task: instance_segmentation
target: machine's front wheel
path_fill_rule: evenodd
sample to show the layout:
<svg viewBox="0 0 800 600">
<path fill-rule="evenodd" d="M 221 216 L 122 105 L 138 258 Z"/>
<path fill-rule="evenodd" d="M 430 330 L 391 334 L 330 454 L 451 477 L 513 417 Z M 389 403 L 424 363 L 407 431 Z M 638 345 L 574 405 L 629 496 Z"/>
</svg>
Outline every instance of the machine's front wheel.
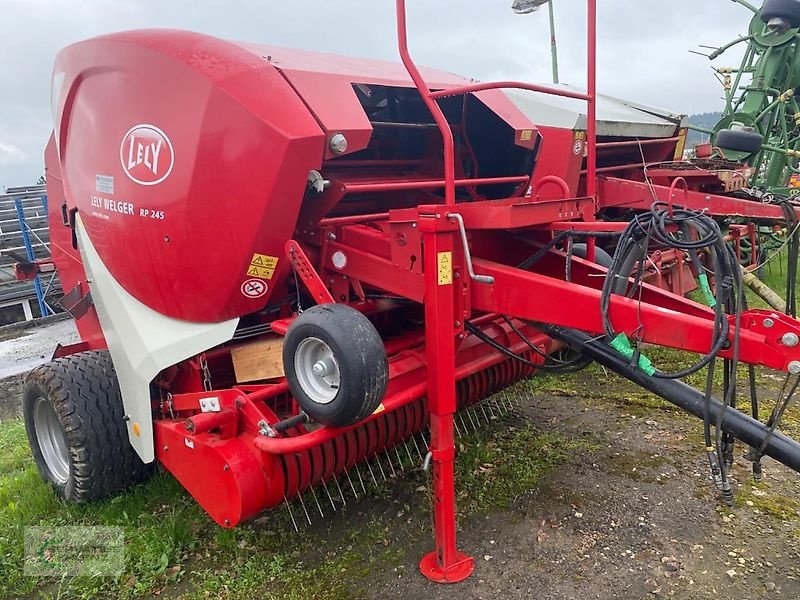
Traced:
<svg viewBox="0 0 800 600">
<path fill-rule="evenodd" d="M 358 422 L 376 410 L 383 398 L 388 381 L 388 363 L 382 340 L 372 323 L 360 312 L 346 305 L 326 304 L 312 307 L 299 315 L 289 328 L 284 342 L 283 353 L 284 368 L 291 392 L 304 411 L 317 422 L 328 425 L 345 426 Z"/>
<path fill-rule="evenodd" d="M 595 257 L 594 261 L 596 264 L 606 268 L 610 268 L 613 262 L 613 257 L 606 251 L 602 248 L 596 246 L 595 251 Z M 573 255 L 586 259 L 588 252 L 587 244 L 583 243 L 575 243 L 572 247 Z"/>
<path fill-rule="evenodd" d="M 565 347 L 555 353 L 554 358 L 561 362 L 570 364 L 569 371 L 577 371 L 582 369 L 589 365 L 592 361 L 588 359 L 581 361 L 581 354 L 568 347 Z M 598 246 L 595 249 L 595 254 L 594 263 L 607 269 L 611 267 L 613 263 L 613 257 L 605 250 Z M 586 243 L 575 243 L 571 246 L 573 255 L 581 258 L 586 259 L 588 254 L 588 247 Z"/>
<path fill-rule="evenodd" d="M 152 466 L 143 463 L 129 442 L 123 412 L 121 396 L 110 355 L 105 351 L 88 351 L 59 359 L 34 369 L 26 377 L 23 393 L 23 413 L 28 438 L 34 460 L 43 478 L 54 485 L 59 495 L 67 501 L 84 502 L 98 499 L 146 480 L 152 472 Z"/>
</svg>

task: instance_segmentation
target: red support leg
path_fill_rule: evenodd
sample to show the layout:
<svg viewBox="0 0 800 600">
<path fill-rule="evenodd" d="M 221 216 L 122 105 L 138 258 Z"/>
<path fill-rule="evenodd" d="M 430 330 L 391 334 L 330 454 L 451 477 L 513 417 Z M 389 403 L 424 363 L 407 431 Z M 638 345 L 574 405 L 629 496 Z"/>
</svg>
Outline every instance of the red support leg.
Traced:
<svg viewBox="0 0 800 600">
<path fill-rule="evenodd" d="M 425 313 L 427 346 L 428 402 L 430 417 L 433 499 L 436 550 L 424 556 L 419 565 L 421 573 L 430 580 L 441 583 L 454 583 L 466 579 L 474 571 L 474 559 L 456 550 L 456 526 L 454 472 L 455 449 L 453 416 L 456 408 L 455 383 L 455 350 L 456 320 L 454 304 L 454 284 L 461 281 L 453 277 L 453 236 L 452 227 L 443 216 L 439 219 L 421 219 L 420 228 L 425 234 L 424 268 L 425 272 Z M 452 229 L 446 232 L 436 232 L 437 227 Z"/>
</svg>

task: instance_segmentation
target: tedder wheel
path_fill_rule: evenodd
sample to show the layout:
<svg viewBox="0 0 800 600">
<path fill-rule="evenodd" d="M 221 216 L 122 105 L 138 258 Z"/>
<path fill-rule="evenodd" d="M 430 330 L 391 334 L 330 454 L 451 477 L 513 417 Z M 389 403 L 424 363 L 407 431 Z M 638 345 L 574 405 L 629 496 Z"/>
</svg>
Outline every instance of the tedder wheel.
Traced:
<svg viewBox="0 0 800 600">
<path fill-rule="evenodd" d="M 146 480 L 152 472 L 152 466 L 143 463 L 128 440 L 120 391 L 110 355 L 107 351 L 87 351 L 55 360 L 32 370 L 26 378 L 23 391 L 23 412 L 27 434 L 34 460 L 43 478 L 53 484 L 61 498 L 73 502 L 85 502 L 98 499 Z"/>
<path fill-rule="evenodd" d="M 372 323 L 360 312 L 347 305 L 337 304 L 325 304 L 312 307 L 299 315 L 290 326 L 284 341 L 283 354 L 284 368 L 291 392 L 304 411 L 314 420 L 325 425 L 344 426 L 358 422 L 373 413 L 382 401 L 388 381 L 388 363 L 382 339 Z"/>
<path fill-rule="evenodd" d="M 759 152 L 763 145 L 763 138 L 758 132 L 732 129 L 723 129 L 716 133 L 715 145 L 724 150 L 728 150 L 740 152 L 755 153 Z"/>
<path fill-rule="evenodd" d="M 766 0 L 763 5 L 761 11 L 761 17 L 764 22 L 767 23 L 774 19 L 784 19 L 792 29 L 800 27 L 800 1 L 796 0 Z"/>
<path fill-rule="evenodd" d="M 598 265 L 606 268 L 610 268 L 613 262 L 612 256 L 602 248 L 596 246 L 595 251 L 595 258 L 594 262 Z M 586 243 L 577 243 L 572 245 L 572 251 L 574 255 L 585 259 L 588 252 Z"/>
</svg>

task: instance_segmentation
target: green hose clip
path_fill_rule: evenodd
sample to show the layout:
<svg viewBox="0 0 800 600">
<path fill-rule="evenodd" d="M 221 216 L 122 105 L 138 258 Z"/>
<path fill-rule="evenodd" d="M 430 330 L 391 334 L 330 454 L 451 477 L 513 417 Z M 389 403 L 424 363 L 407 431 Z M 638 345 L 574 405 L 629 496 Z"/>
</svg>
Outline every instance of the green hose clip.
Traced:
<svg viewBox="0 0 800 600">
<path fill-rule="evenodd" d="M 625 357 L 631 359 L 634 354 L 634 350 L 628 338 L 624 333 L 621 333 L 615 337 L 609 345 Z M 638 367 L 647 374 L 651 376 L 655 374 L 656 370 L 651 361 L 643 354 L 639 353 L 638 363 Z"/>
<path fill-rule="evenodd" d="M 710 287 L 707 275 L 704 273 L 700 273 L 697 278 L 697 282 L 706 300 L 707 305 L 712 308 L 716 307 L 717 302 L 715 297 Z"/>
</svg>

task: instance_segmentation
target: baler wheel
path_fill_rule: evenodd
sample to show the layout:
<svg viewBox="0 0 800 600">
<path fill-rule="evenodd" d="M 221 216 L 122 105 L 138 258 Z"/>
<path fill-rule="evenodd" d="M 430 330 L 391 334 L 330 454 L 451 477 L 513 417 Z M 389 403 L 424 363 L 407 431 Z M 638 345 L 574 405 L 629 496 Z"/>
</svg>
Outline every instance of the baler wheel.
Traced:
<svg viewBox="0 0 800 600">
<path fill-rule="evenodd" d="M 595 258 L 594 262 L 598 265 L 606 268 L 610 268 L 613 262 L 613 257 L 606 251 L 602 248 L 596 246 L 595 251 Z M 572 251 L 574 255 L 585 259 L 588 253 L 587 244 L 583 243 L 575 243 L 572 247 Z"/>
<path fill-rule="evenodd" d="M 786 21 L 792 29 L 800 27 L 800 1 L 796 0 L 766 0 L 763 5 L 761 11 L 761 18 L 766 24 L 773 19 L 782 19 Z"/>
<path fill-rule="evenodd" d="M 580 353 L 568 347 L 558 350 L 556 358 L 561 361 L 570 364 L 570 369 L 580 370 L 590 365 L 592 360 L 584 360 L 580 363 L 581 357 Z M 613 257 L 605 250 L 598 246 L 595 249 L 594 263 L 607 269 L 611 267 L 613 263 Z M 586 243 L 572 243 L 572 255 L 585 259 L 588 254 L 588 247 Z"/>
<path fill-rule="evenodd" d="M 325 425 L 344 426 L 359 422 L 376 410 L 383 398 L 388 380 L 388 363 L 383 343 L 376 329 L 363 314 L 349 306 L 340 304 L 325 304 L 312 307 L 299 315 L 288 329 L 283 348 L 284 368 L 291 392 L 304 411 L 314 420 Z"/>
<path fill-rule="evenodd" d="M 753 131 L 749 131 L 732 129 L 723 129 L 716 133 L 715 145 L 724 150 L 728 150 L 738 152 L 745 152 L 753 154 L 758 153 L 761 149 L 763 145 L 763 138 L 760 134 Z M 796 3 L 800 6 L 800 1 Z"/>
<path fill-rule="evenodd" d="M 55 360 L 32 370 L 26 378 L 23 391 L 23 413 L 27 433 L 34 460 L 43 478 L 53 484 L 59 496 L 68 501 L 78 503 L 96 500 L 146 480 L 152 472 L 152 466 L 143 463 L 129 442 L 120 391 L 111 358 L 107 351 L 88 351 Z"/>
</svg>

